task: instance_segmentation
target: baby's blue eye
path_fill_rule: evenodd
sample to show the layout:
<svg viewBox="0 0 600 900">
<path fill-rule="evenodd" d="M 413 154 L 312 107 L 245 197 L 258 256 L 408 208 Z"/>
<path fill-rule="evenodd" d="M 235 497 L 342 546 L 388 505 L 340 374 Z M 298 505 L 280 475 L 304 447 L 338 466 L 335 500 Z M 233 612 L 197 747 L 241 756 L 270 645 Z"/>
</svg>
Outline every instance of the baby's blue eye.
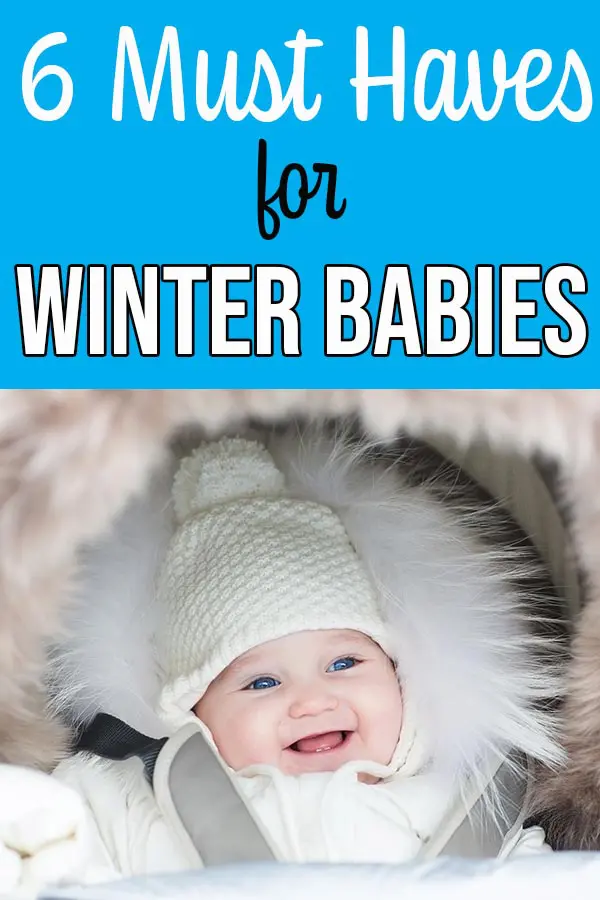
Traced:
<svg viewBox="0 0 600 900">
<path fill-rule="evenodd" d="M 274 678 L 266 676 L 263 676 L 256 679 L 244 688 L 244 690 L 263 690 L 275 687 L 280 685 L 280 682 Z"/>
<path fill-rule="evenodd" d="M 327 670 L 327 672 L 333 672 L 342 671 L 351 668 L 355 666 L 357 662 L 356 658 L 352 657 L 343 657 L 333 662 Z"/>
</svg>

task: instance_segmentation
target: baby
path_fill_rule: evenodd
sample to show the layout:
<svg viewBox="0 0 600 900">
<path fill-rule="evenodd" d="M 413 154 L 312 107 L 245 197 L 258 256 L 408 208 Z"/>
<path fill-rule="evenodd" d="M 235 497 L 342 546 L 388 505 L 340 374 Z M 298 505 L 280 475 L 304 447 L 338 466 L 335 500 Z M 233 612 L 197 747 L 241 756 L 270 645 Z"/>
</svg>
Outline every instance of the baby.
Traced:
<svg viewBox="0 0 600 900">
<path fill-rule="evenodd" d="M 289 447 L 235 438 L 204 445 L 182 463 L 174 483 L 173 498 L 178 527 L 162 564 L 157 590 L 160 605 L 168 611 L 160 649 L 166 680 L 158 701 L 159 716 L 174 730 L 196 718 L 263 827 L 278 858 L 297 861 L 402 862 L 419 855 L 467 787 L 467 769 L 453 768 L 450 737 L 446 772 L 432 766 L 433 747 L 426 712 L 416 707 L 423 667 L 439 661 L 410 660 L 418 645 L 416 601 L 426 609 L 427 599 L 403 597 L 384 614 L 382 600 L 392 593 L 364 563 L 335 509 L 305 494 L 297 478 L 302 464 L 285 462 Z M 368 520 L 370 503 L 379 501 L 379 514 L 391 530 L 389 485 L 380 474 L 357 484 L 358 458 L 338 456 L 335 477 L 347 479 L 358 498 L 358 515 Z M 518 727 L 534 727 L 539 749 L 553 745 L 531 708 Z M 468 637 L 485 639 L 480 611 L 473 610 Z M 467 693 L 452 698 L 457 711 L 441 710 L 440 715 L 461 720 L 460 706 L 471 705 Z M 388 554 L 385 530 L 375 535 L 378 553 Z M 490 627 L 501 635 L 503 627 L 490 608 Z M 320 490 L 318 463 L 313 463 L 313 490 Z M 481 709 L 479 730 L 491 708 Z M 440 641 L 451 640 L 453 624 Z M 427 530 L 433 528 L 424 509 Z M 384 563 L 392 572 L 395 559 Z"/>
<path fill-rule="evenodd" d="M 274 766 L 285 774 L 296 775 L 313 772 L 332 772 L 351 760 L 368 760 L 388 766 L 398 743 L 402 721 L 402 699 L 395 668 L 392 662 L 372 639 L 357 631 L 329 630 L 299 632 L 263 644 L 241 655 L 216 678 L 193 710 L 208 727 L 223 759 L 234 771 L 262 763 Z M 358 780 L 369 780 L 362 772 Z"/>
<path fill-rule="evenodd" d="M 410 743 L 413 763 L 418 745 L 403 718 L 403 703 L 391 633 L 380 612 L 376 590 L 339 517 L 328 506 L 292 496 L 281 472 L 263 444 L 239 438 L 205 445 L 183 463 L 175 479 L 173 495 L 178 528 L 169 545 L 158 580 L 158 601 L 168 612 L 160 650 L 167 678 L 158 702 L 161 718 L 176 730 L 196 716 L 264 828 L 277 855 L 293 860 L 398 861 L 413 857 L 417 841 L 396 793 L 365 796 L 363 789 L 401 770 Z M 352 824 L 352 836 L 341 834 L 339 824 L 341 809 Z M 373 826 L 378 813 L 383 824 Z"/>
<path fill-rule="evenodd" d="M 482 750 L 522 751 L 549 763 L 560 757 L 547 719 L 534 702 L 554 694 L 556 684 L 531 661 L 535 640 L 525 631 L 512 583 L 504 585 L 495 568 L 480 580 L 471 550 L 464 568 L 466 580 L 455 585 L 460 549 L 456 529 L 425 495 L 412 496 L 405 510 L 394 504 L 390 489 L 409 491 L 382 473 L 357 480 L 357 454 L 324 454 L 321 446 L 302 475 L 283 444 L 227 438 L 205 444 L 181 462 L 171 491 L 175 525 L 154 580 L 154 601 L 142 596 L 135 615 L 127 614 L 127 579 L 115 580 L 115 641 L 130 636 L 132 667 L 151 649 L 152 658 L 141 666 L 156 671 L 152 736 L 167 739 L 156 766 L 186 728 L 201 732 L 245 801 L 277 860 L 400 863 L 444 850 L 449 820 L 461 822 L 468 810 L 462 801 L 476 802 L 495 769 L 486 770 Z M 79 753 L 59 766 L 54 776 L 85 800 L 86 856 L 65 877 L 85 881 L 203 866 L 173 822 L 173 801 L 150 782 L 139 752 L 113 754 L 102 740 L 94 753 Z M 98 675 L 98 653 L 88 646 L 78 657 L 91 660 L 92 677 L 111 687 L 92 686 L 91 696 L 104 698 L 104 710 L 141 729 L 141 719 L 127 713 L 138 688 L 135 676 L 123 685 L 112 671 Z M 501 855 L 544 843 L 539 829 L 515 829 L 503 844 Z M 144 648 L 139 633 L 155 605 L 161 616 Z M 449 577 L 423 580 L 422 572 L 437 566 Z M 448 528 L 450 538 L 430 545 L 431 535 Z M 109 616 L 105 606 L 91 603 L 94 615 Z M 101 652 L 115 651 L 105 637 Z M 78 691 L 83 677 L 78 669 L 74 687 Z M 488 606 L 470 607 L 483 596 Z M 127 698 L 111 702 L 111 691 Z M 142 514 L 136 527 L 147 527 Z"/>
</svg>

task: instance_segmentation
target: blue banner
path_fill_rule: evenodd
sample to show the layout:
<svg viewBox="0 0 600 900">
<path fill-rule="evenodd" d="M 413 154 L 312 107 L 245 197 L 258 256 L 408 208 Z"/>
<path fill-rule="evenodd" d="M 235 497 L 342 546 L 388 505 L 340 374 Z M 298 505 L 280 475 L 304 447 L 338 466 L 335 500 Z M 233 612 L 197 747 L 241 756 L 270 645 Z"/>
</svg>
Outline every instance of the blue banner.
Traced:
<svg viewBox="0 0 600 900">
<path fill-rule="evenodd" d="M 593 0 L 508 2 L 425 0 L 398 2 L 203 3 L 108 0 L 101 4 L 31 2 L 5 5 L 0 77 L 3 114 L 0 268 L 2 387 L 210 387 L 287 388 L 476 387 L 600 387 L 598 283 L 599 135 L 593 94 L 598 81 L 598 7 Z"/>
</svg>

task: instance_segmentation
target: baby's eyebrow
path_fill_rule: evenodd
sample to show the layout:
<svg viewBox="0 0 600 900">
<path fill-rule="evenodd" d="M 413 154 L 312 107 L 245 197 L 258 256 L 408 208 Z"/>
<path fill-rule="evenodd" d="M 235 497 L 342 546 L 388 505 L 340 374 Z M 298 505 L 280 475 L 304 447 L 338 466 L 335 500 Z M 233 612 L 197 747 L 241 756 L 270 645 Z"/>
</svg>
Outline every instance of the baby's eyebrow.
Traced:
<svg viewBox="0 0 600 900">
<path fill-rule="evenodd" d="M 228 666 L 228 671 L 235 675 L 248 669 L 252 669 L 255 665 L 258 659 L 259 659 L 258 654 L 250 654 L 240 659 L 235 660 Z"/>
<path fill-rule="evenodd" d="M 367 638 L 363 639 L 353 636 L 346 637 L 335 638 L 330 647 L 332 651 L 336 652 L 341 649 L 348 650 L 366 650 L 373 646 L 373 642 Z"/>
</svg>

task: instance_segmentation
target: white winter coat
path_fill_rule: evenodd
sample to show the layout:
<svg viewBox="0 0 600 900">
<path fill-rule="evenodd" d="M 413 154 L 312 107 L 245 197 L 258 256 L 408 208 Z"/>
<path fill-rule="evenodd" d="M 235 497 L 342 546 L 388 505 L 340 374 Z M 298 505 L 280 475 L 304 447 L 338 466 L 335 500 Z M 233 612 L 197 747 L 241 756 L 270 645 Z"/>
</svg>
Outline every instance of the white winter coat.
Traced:
<svg viewBox="0 0 600 900">
<path fill-rule="evenodd" d="M 7 896 L 32 896 L 37 888 L 64 883 L 90 883 L 137 875 L 174 872 L 203 866 L 201 858 L 182 833 L 180 821 L 173 815 L 171 799 L 149 785 L 140 759 L 112 762 L 82 752 L 59 765 L 52 777 L 13 767 L 0 767 L 0 790 L 3 800 L 0 816 L 0 891 Z M 239 776 L 230 772 L 279 862 L 340 862 L 401 863 L 424 858 L 423 852 L 453 802 L 439 777 L 429 774 L 402 775 L 390 767 L 350 763 L 333 773 L 317 773 L 298 777 L 286 776 L 269 766 L 256 766 Z M 499 857 L 547 850 L 541 828 L 522 829 L 518 825 L 505 838 Z M 367 771 L 383 779 L 376 785 L 357 781 L 357 771 Z"/>
</svg>

